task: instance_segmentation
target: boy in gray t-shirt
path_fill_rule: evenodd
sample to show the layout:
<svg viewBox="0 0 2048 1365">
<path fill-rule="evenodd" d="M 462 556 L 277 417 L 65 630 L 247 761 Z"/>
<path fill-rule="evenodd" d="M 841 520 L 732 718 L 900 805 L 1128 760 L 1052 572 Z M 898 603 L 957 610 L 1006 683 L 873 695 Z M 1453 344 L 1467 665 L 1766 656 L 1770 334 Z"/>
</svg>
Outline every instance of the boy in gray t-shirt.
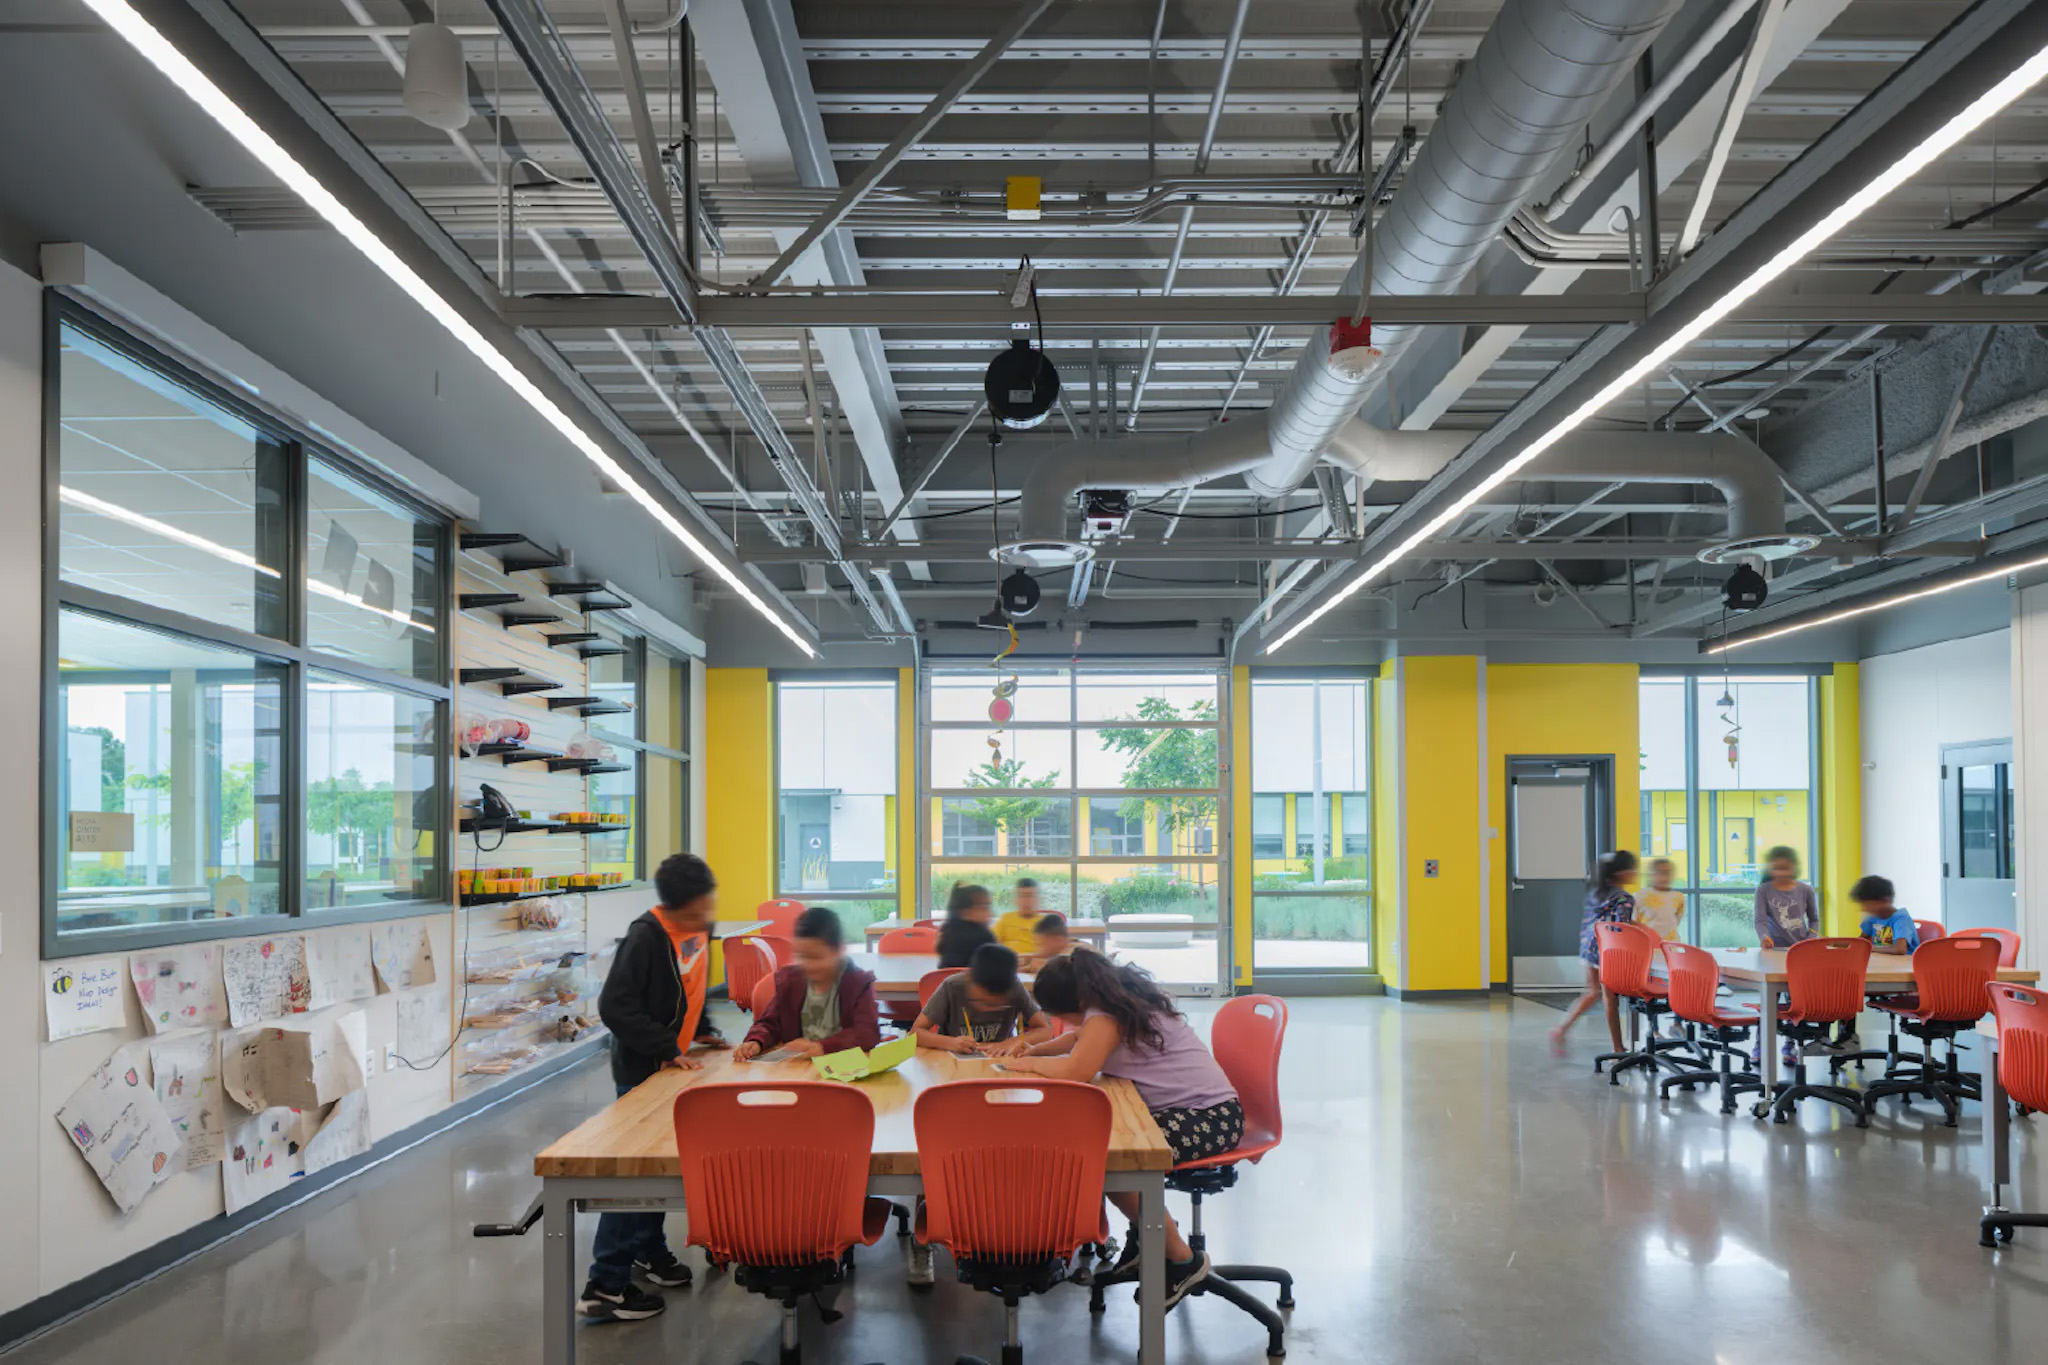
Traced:
<svg viewBox="0 0 2048 1365">
<path fill-rule="evenodd" d="M 954 1052 L 979 1052 L 992 1056 L 1016 1055 L 1054 1034 L 1050 1023 L 1019 979 L 1017 954 L 1005 947 L 990 942 L 976 949 L 966 971 L 946 979 L 921 1009 L 913 1027 L 919 1046 Z"/>
</svg>

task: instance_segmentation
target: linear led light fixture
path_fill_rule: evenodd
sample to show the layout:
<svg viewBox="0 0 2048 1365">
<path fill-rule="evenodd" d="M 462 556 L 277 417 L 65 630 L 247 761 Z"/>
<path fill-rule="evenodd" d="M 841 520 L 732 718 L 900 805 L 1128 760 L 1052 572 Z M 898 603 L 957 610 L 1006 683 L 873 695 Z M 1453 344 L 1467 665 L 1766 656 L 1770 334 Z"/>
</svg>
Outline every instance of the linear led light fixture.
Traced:
<svg viewBox="0 0 2048 1365">
<path fill-rule="evenodd" d="M 1428 541 L 1485 496 L 1666 362 L 1947 151 L 2048 75 L 2048 49 L 2044 47 L 1765 263 L 1595 394 L 1381 556 L 1263 650 L 1274 653 Z"/>
<path fill-rule="evenodd" d="M 124 0 L 82 0 L 96 14 L 195 103 L 491 371 L 616 486 L 625 492 L 713 573 L 811 659 L 819 653 L 803 635 L 636 480 L 553 401 L 519 371 L 508 356 L 489 341 L 312 174 Z"/>
<path fill-rule="evenodd" d="M 60 485 L 59 494 L 62 501 L 246 568 L 270 578 L 282 578 L 280 571 L 261 562 L 245 552 L 198 535 L 158 519 L 70 487 Z M 351 593 L 320 580 L 308 578 L 305 585 L 310 592 L 336 600 L 430 634 L 435 632 L 434 625 L 413 618 L 402 612 L 372 604 L 358 594 Z"/>
<path fill-rule="evenodd" d="M 1942 580 L 1924 587 L 1906 590 L 1857 605 L 1830 611 L 1824 611 L 1780 625 L 1724 638 L 1702 647 L 1704 653 L 1717 654 L 1875 613 L 1911 602 L 1938 596 L 1963 588 L 2042 568 L 2048 568 L 2048 555 L 2001 565 Z"/>
</svg>

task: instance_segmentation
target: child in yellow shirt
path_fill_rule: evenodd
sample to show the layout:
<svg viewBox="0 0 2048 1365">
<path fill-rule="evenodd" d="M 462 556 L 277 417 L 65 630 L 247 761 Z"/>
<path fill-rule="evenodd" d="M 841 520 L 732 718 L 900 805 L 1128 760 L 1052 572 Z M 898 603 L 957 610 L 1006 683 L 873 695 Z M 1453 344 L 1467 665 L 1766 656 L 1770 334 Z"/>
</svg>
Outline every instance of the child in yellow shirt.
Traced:
<svg viewBox="0 0 2048 1365">
<path fill-rule="evenodd" d="M 1041 913 L 1036 880 L 1025 876 L 1016 882 L 1014 890 L 1014 908 L 997 919 L 992 926 L 996 941 L 1021 957 L 1028 957 L 1038 951 L 1034 930 Z"/>
<path fill-rule="evenodd" d="M 1637 892 L 1635 922 L 1651 927 L 1664 941 L 1678 941 L 1682 936 L 1685 911 L 1685 895 L 1671 888 L 1675 877 L 1675 866 L 1671 858 L 1653 858 L 1648 865 L 1649 885 Z"/>
</svg>

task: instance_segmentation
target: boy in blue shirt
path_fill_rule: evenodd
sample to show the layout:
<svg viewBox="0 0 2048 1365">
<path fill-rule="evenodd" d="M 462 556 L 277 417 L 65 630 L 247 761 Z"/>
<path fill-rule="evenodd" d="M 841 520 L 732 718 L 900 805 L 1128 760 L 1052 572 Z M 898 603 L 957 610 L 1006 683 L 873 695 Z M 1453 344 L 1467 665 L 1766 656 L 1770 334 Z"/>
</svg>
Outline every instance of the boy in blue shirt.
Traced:
<svg viewBox="0 0 2048 1365">
<path fill-rule="evenodd" d="M 1850 898 L 1859 903 L 1863 918 L 1860 927 L 1861 936 L 1871 941 L 1873 952 L 1891 955 L 1910 955 L 1919 945 L 1917 926 L 1908 912 L 1894 906 L 1895 887 L 1891 881 L 1880 876 L 1866 875 L 1850 889 Z"/>
</svg>

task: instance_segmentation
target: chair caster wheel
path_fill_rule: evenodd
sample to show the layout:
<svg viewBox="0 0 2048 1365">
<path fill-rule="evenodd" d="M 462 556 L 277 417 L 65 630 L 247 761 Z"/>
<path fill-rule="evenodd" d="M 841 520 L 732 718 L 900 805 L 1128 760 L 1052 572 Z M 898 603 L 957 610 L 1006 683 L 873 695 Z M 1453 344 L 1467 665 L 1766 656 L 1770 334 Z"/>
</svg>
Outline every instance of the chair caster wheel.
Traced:
<svg viewBox="0 0 2048 1365">
<path fill-rule="evenodd" d="M 1999 1241 L 2006 1244 L 2011 1244 L 2014 1238 L 2014 1229 L 2002 1226 L 1996 1229 L 1996 1236 Z"/>
<path fill-rule="evenodd" d="M 1870 1119 L 1868 1115 L 1859 1115 L 1855 1121 L 1855 1126 L 1860 1129 L 1868 1129 L 1870 1126 Z"/>
<path fill-rule="evenodd" d="M 1296 1305 L 1296 1301 L 1291 1293 L 1286 1293 L 1277 1299 L 1276 1303 L 1279 1308 L 1291 1310 Z"/>
<path fill-rule="evenodd" d="M 1765 1117 L 1770 1107 L 1767 1103 L 1759 1102 L 1751 1107 L 1751 1113 L 1754 1118 L 1761 1119 Z"/>
</svg>

